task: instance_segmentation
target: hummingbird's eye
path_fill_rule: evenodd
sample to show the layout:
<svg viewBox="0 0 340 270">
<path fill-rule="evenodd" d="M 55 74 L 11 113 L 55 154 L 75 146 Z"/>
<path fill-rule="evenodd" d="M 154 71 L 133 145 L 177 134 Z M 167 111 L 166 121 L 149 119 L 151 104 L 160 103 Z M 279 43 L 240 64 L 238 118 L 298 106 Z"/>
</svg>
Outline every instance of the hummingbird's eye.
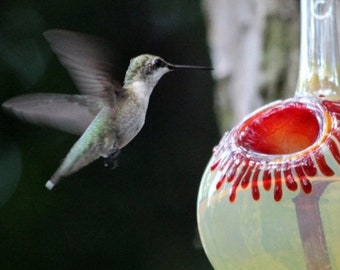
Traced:
<svg viewBox="0 0 340 270">
<path fill-rule="evenodd" d="M 158 58 L 153 61 L 153 66 L 154 68 L 158 68 L 165 67 L 166 65 L 166 63 L 161 59 Z"/>
</svg>

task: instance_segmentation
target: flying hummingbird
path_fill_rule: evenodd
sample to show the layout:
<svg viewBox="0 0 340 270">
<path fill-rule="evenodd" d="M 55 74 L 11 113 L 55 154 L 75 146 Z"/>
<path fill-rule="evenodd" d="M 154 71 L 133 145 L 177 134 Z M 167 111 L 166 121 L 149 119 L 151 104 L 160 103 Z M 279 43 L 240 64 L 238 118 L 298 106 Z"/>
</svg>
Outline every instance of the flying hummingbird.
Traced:
<svg viewBox="0 0 340 270">
<path fill-rule="evenodd" d="M 3 108 L 22 119 L 32 123 L 52 127 L 77 135 L 81 135 L 66 156 L 57 170 L 46 183 L 47 189 L 52 189 L 62 178 L 74 173 L 100 157 L 104 157 L 113 162 L 122 148 L 128 144 L 139 132 L 143 126 L 150 96 L 159 79 L 166 73 L 173 70 L 188 69 L 211 70 L 211 67 L 174 65 L 167 62 L 160 57 L 148 54 L 140 55 L 130 60 L 130 64 L 126 72 L 123 87 L 113 79 L 112 64 L 109 60 L 112 52 L 100 42 L 97 38 L 87 35 L 64 30 L 50 30 L 43 33 L 49 43 L 63 65 L 69 72 L 81 94 L 77 95 L 38 93 L 18 96 L 10 99 L 2 104 Z"/>
</svg>

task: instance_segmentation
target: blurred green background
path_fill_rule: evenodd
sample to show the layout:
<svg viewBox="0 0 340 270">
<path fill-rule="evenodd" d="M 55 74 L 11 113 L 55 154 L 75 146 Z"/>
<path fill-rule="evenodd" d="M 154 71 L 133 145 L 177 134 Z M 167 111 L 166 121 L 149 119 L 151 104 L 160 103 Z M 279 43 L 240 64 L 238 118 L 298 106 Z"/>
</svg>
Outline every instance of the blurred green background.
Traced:
<svg viewBox="0 0 340 270">
<path fill-rule="evenodd" d="M 119 167 L 113 171 L 104 167 L 103 160 L 99 160 L 63 181 L 52 191 L 45 190 L 44 183 L 52 174 L 77 138 L 68 134 L 27 124 L 0 112 L 0 269 L 212 269 L 202 249 L 197 248 L 196 199 L 201 175 L 210 156 L 212 147 L 218 142 L 219 137 L 212 108 L 212 80 L 209 72 L 184 71 L 166 74 L 158 84 L 151 99 L 145 126 L 141 132 L 121 153 Z M 103 0 L 94 1 L 66 0 L 52 1 L 6 0 L 0 2 L 0 103 L 15 95 L 37 92 L 51 92 L 78 93 L 67 72 L 60 64 L 41 35 L 44 30 L 55 28 L 67 29 L 101 36 L 111 43 L 116 54 L 117 79 L 122 80 L 130 58 L 143 53 L 157 54 L 172 63 L 185 64 L 210 65 L 205 37 L 205 29 L 199 1 L 163 0 L 134 1 L 130 0 L 113 1 Z"/>
</svg>

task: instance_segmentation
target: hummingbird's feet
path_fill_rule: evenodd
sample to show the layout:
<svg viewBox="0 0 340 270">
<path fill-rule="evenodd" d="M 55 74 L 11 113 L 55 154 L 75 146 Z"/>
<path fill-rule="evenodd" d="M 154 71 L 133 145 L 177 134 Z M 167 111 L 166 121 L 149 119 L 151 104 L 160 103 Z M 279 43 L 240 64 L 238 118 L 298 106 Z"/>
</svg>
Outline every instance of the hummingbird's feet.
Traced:
<svg viewBox="0 0 340 270">
<path fill-rule="evenodd" d="M 104 159 L 104 166 L 106 167 L 110 167 L 112 170 L 118 167 L 119 163 L 118 157 L 120 153 L 120 149 L 117 148 L 113 150 L 113 151 L 109 156 Z"/>
</svg>

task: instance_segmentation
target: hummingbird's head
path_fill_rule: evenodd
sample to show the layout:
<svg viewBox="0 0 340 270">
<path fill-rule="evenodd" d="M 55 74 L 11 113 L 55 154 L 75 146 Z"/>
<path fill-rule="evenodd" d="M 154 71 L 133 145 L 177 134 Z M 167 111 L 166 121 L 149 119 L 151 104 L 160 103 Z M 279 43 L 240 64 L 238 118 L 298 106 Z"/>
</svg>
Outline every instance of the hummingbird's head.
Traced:
<svg viewBox="0 0 340 270">
<path fill-rule="evenodd" d="M 148 88 L 152 91 L 153 88 L 157 83 L 162 76 L 166 73 L 173 70 L 186 69 L 191 69 L 212 70 L 212 67 L 193 66 L 181 65 L 174 65 L 167 62 L 158 56 L 147 54 L 143 54 L 131 59 L 130 64 L 126 73 L 124 82 L 124 86 L 127 87 L 133 83 L 137 82 L 141 82 L 145 84 L 147 88 Z"/>
<path fill-rule="evenodd" d="M 127 71 L 125 76 L 124 85 L 127 86 L 135 82 L 144 82 L 148 87 L 153 88 L 157 83 L 162 76 L 169 71 L 170 71 L 169 64 L 167 63 L 161 58 L 157 56 L 147 54 L 143 54 L 131 59 L 130 64 Z"/>
</svg>

